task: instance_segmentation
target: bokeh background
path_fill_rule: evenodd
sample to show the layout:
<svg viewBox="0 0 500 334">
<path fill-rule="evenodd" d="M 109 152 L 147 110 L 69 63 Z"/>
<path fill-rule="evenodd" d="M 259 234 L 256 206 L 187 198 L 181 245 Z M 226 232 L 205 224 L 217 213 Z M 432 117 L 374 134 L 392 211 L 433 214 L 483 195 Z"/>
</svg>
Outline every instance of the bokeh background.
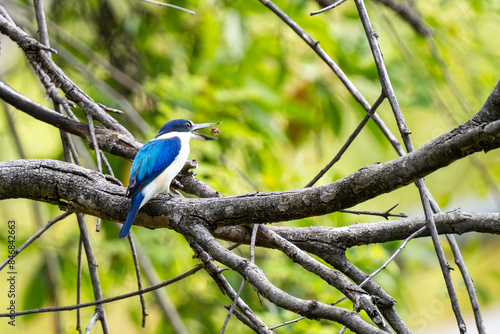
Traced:
<svg viewBox="0 0 500 334">
<path fill-rule="evenodd" d="M 60 52 L 53 59 L 77 85 L 98 102 L 127 112 L 114 116 L 144 143 L 153 137 L 166 120 L 185 117 L 196 122 L 222 121 L 218 142 L 192 142 L 191 157 L 199 160 L 198 178 L 226 195 L 257 191 L 275 191 L 301 188 L 332 158 L 365 114 L 335 75 L 301 39 L 259 1 L 168 1 L 195 11 L 195 16 L 135 0 L 103 0 L 69 1 L 54 0 L 44 2 L 52 46 Z M 433 0 L 417 3 L 417 10 L 434 33 L 432 41 L 419 35 L 391 10 L 375 1 L 366 2 L 396 93 L 416 148 L 467 120 L 479 109 L 500 77 L 500 5 L 498 1 Z M 398 301 L 397 310 L 415 333 L 446 333 L 453 316 L 431 240 L 413 240 L 395 261 L 374 279 Z M 79 229 L 74 217 L 59 222 L 16 259 L 18 275 L 17 310 L 75 303 Z M 353 2 L 349 1 L 338 8 L 312 18 L 309 13 L 320 8 L 314 0 L 279 1 L 275 2 L 309 33 L 340 66 L 371 104 L 380 92 L 376 68 Z M 429 188 L 442 209 L 499 212 L 500 155 L 495 151 L 462 160 L 426 178 Z M 190 333 L 211 333 L 220 331 L 229 302 L 206 273 L 201 272 L 165 289 Z M 20 159 L 19 144 L 27 158 L 64 160 L 58 130 L 0 103 L 0 161 Z M 100 278 L 105 298 L 137 289 L 135 274 L 128 243 L 117 238 L 115 223 L 103 221 L 101 233 L 94 232 L 95 217 L 87 217 L 87 223 L 99 267 Z M 458 237 L 485 314 L 497 314 L 500 303 L 500 273 L 498 237 L 473 233 Z M 258 249 L 256 261 L 274 284 L 294 295 L 332 303 L 342 296 L 276 252 Z M 193 267 L 197 263 L 183 237 L 169 230 L 152 231 L 138 227 L 133 229 L 163 281 Z M 340 161 L 318 184 L 332 182 L 366 165 L 391 160 L 398 156 L 372 121 Z M 15 220 L 18 246 L 61 211 L 56 207 L 18 199 L 0 201 L 0 255 L 7 257 L 7 220 Z M 107 304 L 106 311 L 112 332 L 141 333 L 169 333 L 173 331 L 151 293 L 146 296 L 149 314 L 146 329 L 141 329 L 141 310 L 138 297 Z M 42 87 L 20 49 L 1 34 L 0 78 L 27 97 L 50 107 Z M 14 333 L 57 332 L 58 321 L 61 333 L 75 333 L 75 311 L 24 316 L 17 318 L 15 330 L 0 318 L 0 332 Z M 355 207 L 361 210 L 384 211 L 398 203 L 397 211 L 413 216 L 423 215 L 416 187 L 409 186 Z M 349 259 L 366 272 L 377 270 L 401 243 L 357 247 L 348 251 Z M 338 226 L 377 221 L 381 218 L 339 213 L 284 223 L 289 226 Z M 242 297 L 269 326 L 297 317 L 264 301 L 263 307 L 252 289 L 246 286 Z M 9 0 L 0 2 L 20 26 L 33 36 L 38 36 L 32 1 Z M 331 333 L 337 324 L 307 320 L 282 328 L 277 333 Z M 107 154 L 117 178 L 126 184 L 131 162 Z M 464 314 L 471 319 L 471 309 L 464 286 L 456 270 L 453 274 Z M 77 140 L 84 167 L 95 168 L 93 152 L 86 149 L 86 143 Z M 91 285 L 84 262 L 82 301 L 94 300 Z M 399 133 L 387 102 L 378 111 L 394 133 Z M 8 301 L 4 290 L 6 273 L 1 273 L 0 309 L 4 312 Z M 248 329 L 232 318 L 227 333 L 248 333 Z M 235 288 L 242 280 L 231 271 L 224 274 Z M 82 309 L 83 328 L 87 325 L 94 308 Z M 48 276 L 47 257 L 58 274 L 52 283 Z M 20 142 L 17 146 L 6 114 L 11 117 Z M 248 247 L 240 247 L 239 254 L 248 255 Z M 487 325 L 491 328 L 495 317 L 487 317 Z M 469 330 L 474 333 L 474 322 L 468 322 Z M 101 333 L 99 325 L 91 332 Z M 80 109 L 75 113 L 84 120 Z"/>
</svg>

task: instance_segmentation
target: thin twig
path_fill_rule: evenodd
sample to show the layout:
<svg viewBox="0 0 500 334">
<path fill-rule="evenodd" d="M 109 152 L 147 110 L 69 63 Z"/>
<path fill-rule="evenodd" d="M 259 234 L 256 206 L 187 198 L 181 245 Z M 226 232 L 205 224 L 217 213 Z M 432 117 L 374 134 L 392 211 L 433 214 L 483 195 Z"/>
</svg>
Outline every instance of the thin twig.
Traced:
<svg viewBox="0 0 500 334">
<path fill-rule="evenodd" d="M 274 13 L 284 22 L 315 51 L 318 56 L 331 68 L 334 73 L 340 80 L 357 102 L 364 108 L 367 113 L 372 108 L 365 98 L 337 64 L 321 47 L 318 42 L 313 39 L 309 34 L 294 21 L 282 10 L 271 1 L 267 0 L 258 0 L 262 3 Z M 375 113 L 372 118 L 384 135 L 399 154 L 405 154 L 400 144 L 397 139 L 377 113 Z"/>
<path fill-rule="evenodd" d="M 105 104 L 99 103 L 97 104 L 106 111 L 109 112 L 118 114 L 122 114 L 126 113 L 124 111 L 109 107 L 104 105 Z"/>
<path fill-rule="evenodd" d="M 101 161 L 103 162 L 106 167 L 108 174 L 110 174 L 114 179 L 114 174 L 113 170 L 106 157 L 103 151 L 101 150 L 99 150 L 95 152 L 97 154 L 99 153 L 101 157 Z M 96 223 L 96 232 L 100 232 L 101 220 L 101 219 L 99 216 Z"/>
<path fill-rule="evenodd" d="M 235 298 L 237 293 L 222 274 L 222 269 L 215 263 L 213 258 L 196 242 L 190 237 L 188 233 L 183 233 L 183 235 L 189 243 L 195 254 L 203 263 L 204 269 L 214 280 L 223 294 L 227 294 L 232 300 L 236 300 L 238 307 L 242 312 L 254 325 L 253 329 L 258 333 L 267 334 L 271 334 L 273 333 L 267 326 L 253 311 L 241 298 Z M 230 250 L 217 243 L 226 250 L 230 252 Z"/>
<path fill-rule="evenodd" d="M 433 242 L 435 251 L 437 255 L 439 262 L 442 271 L 449 296 L 459 329 L 462 334 L 467 334 L 466 325 L 461 312 L 457 296 L 453 286 L 453 284 L 449 270 L 454 269 L 447 263 L 443 248 L 440 243 L 439 237 L 433 217 L 433 215 L 428 196 L 428 192 L 423 179 L 419 179 L 417 184 L 424 208 L 424 212 L 426 219 L 426 225 L 431 234 L 431 238 Z"/>
<path fill-rule="evenodd" d="M 93 328 L 97 322 L 99 319 L 100 321 L 100 313 L 96 311 L 90 321 L 85 331 L 85 334 L 90 334 Z"/>
<path fill-rule="evenodd" d="M 101 224 L 102 219 L 99 216 L 96 221 L 96 232 L 100 232 Z"/>
<path fill-rule="evenodd" d="M 241 294 L 243 289 L 246 282 L 245 278 L 243 280 L 236 295 L 227 315 L 224 323 L 220 332 L 220 334 L 223 334 L 228 323 L 234 310 L 236 303 L 238 300 Z M 259 225 L 260 224 L 254 224 L 252 229 L 252 233 L 250 247 L 250 262 L 254 264 L 255 254 L 255 247 L 256 237 Z"/>
<path fill-rule="evenodd" d="M 252 230 L 251 240 L 250 247 L 250 261 L 251 263 L 255 263 L 255 248 L 256 240 L 258 229 L 260 224 L 254 224 Z"/>
<path fill-rule="evenodd" d="M 88 123 L 89 131 L 91 139 L 91 143 L 95 152 L 97 167 L 98 171 L 102 173 L 102 167 L 100 151 L 99 147 L 95 133 L 95 130 L 93 122 L 93 118 L 91 114 L 90 113 L 86 113 L 86 115 Z"/>
<path fill-rule="evenodd" d="M 269 328 L 272 330 L 276 329 L 280 327 L 281 327 L 298 322 L 303 320 L 307 318 L 304 316 L 288 321 L 284 322 L 278 325 L 276 325 L 272 327 Z"/>
<path fill-rule="evenodd" d="M 100 153 L 102 161 L 104 164 L 108 173 L 109 174 L 113 177 L 115 177 L 113 170 L 103 151 L 101 150 L 100 149 Z"/>
<path fill-rule="evenodd" d="M 236 304 L 239 299 L 246 282 L 246 281 L 247 280 L 243 279 L 238 290 L 229 310 L 223 325 L 221 329 L 220 334 L 224 334 L 229 321 L 234 310 Z"/>
<path fill-rule="evenodd" d="M 314 185 L 337 161 L 339 161 L 342 156 L 354 140 L 364 127 L 380 105 L 385 98 L 385 94 L 382 92 L 367 114 L 365 116 L 353 132 L 349 137 L 342 147 L 332 160 L 304 187 L 310 187 Z"/>
<path fill-rule="evenodd" d="M 81 236 L 80 235 L 79 242 L 77 258 L 77 297 L 76 304 L 79 305 L 81 301 L 81 290 L 82 268 L 82 255 L 83 241 Z M 80 308 L 77 308 L 77 326 L 76 328 L 79 332 L 79 334 L 82 334 L 81 321 L 81 315 Z"/>
<path fill-rule="evenodd" d="M 346 1 L 348 0 L 340 0 L 336 2 L 321 9 L 310 13 L 310 16 L 312 16 L 325 12 L 329 10 L 337 7 Z"/>
<path fill-rule="evenodd" d="M 81 162 L 79 156 L 72 138 L 71 137 L 69 133 L 64 131 L 62 134 L 66 139 L 65 140 L 73 161 L 75 164 L 80 166 L 81 164 Z M 67 162 L 71 162 L 71 160 L 69 159 L 70 161 Z M 65 158 L 66 160 L 66 155 Z"/>
<path fill-rule="evenodd" d="M 385 263 L 371 274 L 366 277 L 359 285 L 357 286 L 362 287 L 366 284 L 375 276 L 387 267 L 404 248 L 405 248 L 409 241 L 416 237 L 421 233 L 428 227 L 425 226 L 413 233 L 407 238 L 404 241 L 401 245 L 391 256 Z M 335 305 L 341 302 L 346 299 L 346 297 L 342 297 L 342 298 L 331 304 Z"/>
<path fill-rule="evenodd" d="M 445 234 L 451 249 L 457 265 L 463 278 L 469 297 L 473 311 L 475 319 L 477 329 L 479 334 L 486 334 L 484 323 L 480 309 L 479 303 L 472 279 L 469 273 L 457 242 L 455 236 L 451 234 Z M 442 213 L 437 203 L 433 198 L 429 190 L 427 192 L 432 210 L 436 214 Z"/>
<path fill-rule="evenodd" d="M 23 311 L 16 312 L 13 316 L 20 316 L 28 314 L 41 313 L 51 312 L 70 311 L 83 308 L 99 305 L 104 305 L 104 304 L 132 297 L 142 294 L 150 292 L 172 284 L 192 275 L 202 269 L 203 269 L 203 265 L 199 264 L 193 268 L 173 278 L 152 286 L 143 289 L 128 293 L 95 301 L 67 306 L 59 307 L 46 307 Z M 9 313 L 1 313 L 0 317 L 9 317 L 13 315 Z"/>
<path fill-rule="evenodd" d="M 35 13 L 38 25 L 39 30 L 40 40 L 45 46 L 50 47 L 50 45 L 47 27 L 43 8 L 42 0 L 33 0 L 35 11 Z"/>
<path fill-rule="evenodd" d="M 479 334 L 486 334 L 486 330 L 482 316 L 477 296 L 472 279 L 465 264 L 464 260 L 459 247 L 455 238 L 453 235 L 447 234 L 446 236 L 451 249 L 455 259 L 455 263 L 456 263 L 461 273 L 468 292 L 475 319 L 477 329 Z"/>
<path fill-rule="evenodd" d="M 15 147 L 21 159 L 26 159 L 26 156 L 20 140 L 18 134 L 17 136 L 17 131 L 11 113 L 10 113 L 8 105 L 2 100 L 1 102 L 3 107 L 7 122 L 9 128 L 11 132 Z"/>
<path fill-rule="evenodd" d="M 346 209 L 340 210 L 338 212 L 354 214 L 359 215 L 368 215 L 379 216 L 384 217 L 387 221 L 389 217 L 396 217 L 405 218 L 409 217 L 406 214 L 402 213 L 391 213 L 392 210 L 398 206 L 398 204 L 397 204 L 395 205 L 389 209 L 383 212 L 355 210 Z"/>
<path fill-rule="evenodd" d="M 195 12 L 175 5 L 159 2 L 151 0 L 139 0 L 141 1 L 158 5 L 172 8 L 180 10 L 190 14 L 194 16 Z"/>
<path fill-rule="evenodd" d="M 174 334 L 187 334 L 188 332 L 187 328 L 174 305 L 170 299 L 166 289 L 157 289 L 153 291 L 158 304 L 171 326 Z M 142 272 L 150 285 L 155 285 L 162 281 L 161 280 L 149 256 L 143 248 L 139 239 L 135 238 L 134 243 L 137 250 L 137 255 L 141 265 Z M 116 223 L 115 225 L 119 231 L 122 226 Z"/>
<path fill-rule="evenodd" d="M 131 234 L 129 232 L 128 238 L 126 239 L 128 239 L 132 254 L 135 268 L 138 286 L 138 290 L 142 290 L 142 282 L 140 270 L 139 262 L 137 254 L 137 250 L 135 245 Z M 145 299 L 143 294 L 139 294 L 142 310 L 142 328 L 145 328 L 146 322 L 146 318 L 148 315 L 146 307 Z"/>
<path fill-rule="evenodd" d="M 359 285 L 359 287 L 363 287 L 367 282 L 388 266 L 390 262 L 392 262 L 395 258 L 406 246 L 409 242 L 411 240 L 416 237 L 424 231 L 427 227 L 425 226 L 413 233 L 407 238 L 404 241 L 401 245 L 391 256 L 383 265 L 371 274 L 366 277 Z"/>
<path fill-rule="evenodd" d="M 91 114 L 90 113 L 86 113 L 86 115 L 88 123 L 89 131 L 91 139 L 91 143 L 95 152 L 96 162 L 97 167 L 98 171 L 102 173 L 102 168 L 101 151 L 99 147 L 95 133 L 95 130 L 93 122 L 93 118 Z M 99 232 L 100 230 L 101 223 L 101 219 L 102 218 L 98 217 L 96 223 L 96 231 Z"/>
<path fill-rule="evenodd" d="M 92 284 L 94 293 L 94 298 L 97 300 L 102 300 L 103 298 L 102 292 L 97 269 L 98 265 L 94 256 L 92 248 L 86 227 L 84 215 L 81 213 L 77 213 L 77 218 L 80 231 L 87 260 Z M 109 334 L 109 329 L 107 324 L 106 315 L 102 304 L 98 304 L 95 309 L 95 313 L 98 317 L 101 322 L 103 331 L 104 334 Z"/>
</svg>

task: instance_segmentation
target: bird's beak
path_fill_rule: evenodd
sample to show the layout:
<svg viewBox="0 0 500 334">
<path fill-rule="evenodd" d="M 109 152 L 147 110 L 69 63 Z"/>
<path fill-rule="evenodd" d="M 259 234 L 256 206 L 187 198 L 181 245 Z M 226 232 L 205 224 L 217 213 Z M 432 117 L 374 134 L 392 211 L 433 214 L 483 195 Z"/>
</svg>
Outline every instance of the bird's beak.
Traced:
<svg viewBox="0 0 500 334">
<path fill-rule="evenodd" d="M 219 124 L 220 122 L 218 123 L 206 123 L 194 124 L 194 126 L 192 132 L 194 136 L 193 139 L 202 140 L 216 140 L 219 138 L 202 134 L 194 131 L 212 126 Z"/>
</svg>

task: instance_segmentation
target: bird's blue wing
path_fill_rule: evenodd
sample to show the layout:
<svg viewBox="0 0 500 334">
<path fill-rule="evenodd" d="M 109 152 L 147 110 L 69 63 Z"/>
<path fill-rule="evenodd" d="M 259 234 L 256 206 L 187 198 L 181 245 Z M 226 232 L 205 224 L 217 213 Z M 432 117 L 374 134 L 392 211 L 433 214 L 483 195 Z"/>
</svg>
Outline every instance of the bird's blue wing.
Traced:
<svg viewBox="0 0 500 334">
<path fill-rule="evenodd" d="M 181 148 L 181 140 L 177 137 L 173 137 L 171 138 L 151 141 L 145 144 L 138 152 L 132 164 L 129 179 L 129 186 L 127 191 L 127 195 L 130 199 L 139 192 L 166 169 L 175 159 L 178 155 Z"/>
</svg>

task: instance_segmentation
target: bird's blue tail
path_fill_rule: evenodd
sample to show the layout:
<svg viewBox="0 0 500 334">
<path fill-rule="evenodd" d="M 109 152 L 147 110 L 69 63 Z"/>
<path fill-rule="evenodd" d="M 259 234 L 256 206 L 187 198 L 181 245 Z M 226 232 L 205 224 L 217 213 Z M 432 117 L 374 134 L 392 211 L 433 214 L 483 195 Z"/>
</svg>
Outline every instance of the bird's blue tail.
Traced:
<svg viewBox="0 0 500 334">
<path fill-rule="evenodd" d="M 119 238 L 124 238 L 128 235 L 134 220 L 140 207 L 141 203 L 144 198 L 144 195 L 140 192 L 139 191 L 132 199 L 131 205 L 125 221 L 119 234 Z"/>
</svg>

